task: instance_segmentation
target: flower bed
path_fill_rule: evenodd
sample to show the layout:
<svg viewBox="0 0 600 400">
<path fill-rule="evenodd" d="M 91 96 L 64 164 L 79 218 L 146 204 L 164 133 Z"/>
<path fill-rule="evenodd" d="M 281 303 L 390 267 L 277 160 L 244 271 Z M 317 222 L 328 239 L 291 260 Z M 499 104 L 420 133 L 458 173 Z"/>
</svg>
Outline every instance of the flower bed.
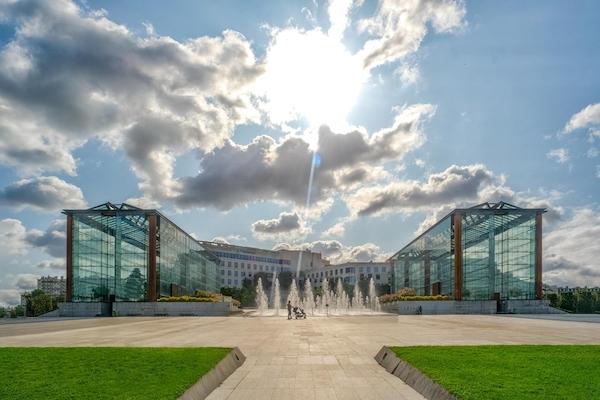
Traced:
<svg viewBox="0 0 600 400">
<path fill-rule="evenodd" d="M 403 296 L 398 293 L 394 294 L 390 294 L 379 296 L 379 303 L 384 304 L 399 301 L 431 301 L 450 300 L 449 296 L 442 295 L 428 296 Z"/>
</svg>

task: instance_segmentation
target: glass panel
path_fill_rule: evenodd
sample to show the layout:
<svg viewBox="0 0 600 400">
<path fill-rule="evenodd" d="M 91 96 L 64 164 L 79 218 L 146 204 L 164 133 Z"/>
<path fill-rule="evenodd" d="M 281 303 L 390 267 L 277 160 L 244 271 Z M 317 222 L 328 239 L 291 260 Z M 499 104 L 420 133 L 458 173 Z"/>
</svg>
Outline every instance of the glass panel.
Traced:
<svg viewBox="0 0 600 400">
<path fill-rule="evenodd" d="M 462 221 L 463 257 L 463 299 L 489 300 L 494 299 L 494 293 L 500 293 L 501 299 L 535 299 L 535 214 L 528 213 L 524 214 L 516 212 L 497 214 L 478 214 L 474 212 L 465 214 Z"/>
<path fill-rule="evenodd" d="M 415 289 L 417 295 L 430 295 L 435 293 L 449 296 L 453 296 L 453 287 L 454 267 L 453 260 L 451 222 L 450 218 L 446 218 L 432 229 L 421 236 L 399 253 L 393 261 L 394 269 L 394 291 L 404 287 L 409 287 Z"/>
<path fill-rule="evenodd" d="M 210 255 L 198 242 L 182 231 L 176 226 L 165 218 L 160 218 L 159 229 L 159 239 L 157 254 L 157 271 L 159 292 L 160 296 L 185 295 L 193 295 L 196 290 L 206 290 L 212 292 L 218 292 L 220 286 L 217 279 L 218 259 Z"/>
<path fill-rule="evenodd" d="M 73 301 L 109 301 L 112 294 L 116 301 L 139 301 L 144 299 L 147 286 L 147 217 L 143 214 L 130 214 L 124 215 L 117 213 L 110 215 L 104 215 L 99 212 L 73 215 Z"/>
</svg>

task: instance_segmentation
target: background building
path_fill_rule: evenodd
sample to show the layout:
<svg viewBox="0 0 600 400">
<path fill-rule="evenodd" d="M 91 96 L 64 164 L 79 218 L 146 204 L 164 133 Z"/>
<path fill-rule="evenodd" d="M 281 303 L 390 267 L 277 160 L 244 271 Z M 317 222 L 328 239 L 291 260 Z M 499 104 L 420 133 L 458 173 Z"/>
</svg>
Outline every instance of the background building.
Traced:
<svg viewBox="0 0 600 400">
<path fill-rule="evenodd" d="M 308 251 L 290 250 L 269 250 L 235 245 L 219 242 L 213 242 L 201 241 L 200 244 L 220 259 L 219 272 L 219 286 L 224 287 L 232 287 L 241 288 L 244 279 L 252 279 L 255 274 L 261 272 L 268 274 L 271 280 L 278 274 L 282 272 L 291 272 L 295 274 L 300 261 L 300 272 L 315 268 L 321 268 L 329 262 L 321 258 L 321 254 Z"/>
<path fill-rule="evenodd" d="M 66 293 L 67 281 L 63 276 L 59 277 L 47 276 L 43 276 L 37 279 L 37 289 L 43 290 L 44 292 L 53 296 L 64 296 Z"/>
<path fill-rule="evenodd" d="M 384 285 L 392 283 L 393 270 L 391 262 L 374 262 L 351 262 L 335 265 L 327 265 L 318 269 L 306 271 L 305 278 L 310 279 L 312 287 L 321 287 L 324 279 L 333 280 L 341 279 L 348 284 L 353 285 L 362 280 L 368 280 L 373 277 L 375 283 Z"/>
<path fill-rule="evenodd" d="M 126 204 L 116 205 L 109 202 L 86 210 L 63 210 L 67 217 L 67 272 L 66 287 L 67 301 L 79 302 L 86 301 L 155 301 L 159 296 L 190 295 L 197 290 L 218 291 L 217 270 L 218 259 L 211 254 L 196 240 L 156 210 L 145 210 Z"/>
<path fill-rule="evenodd" d="M 542 215 L 545 209 L 524 209 L 503 202 L 498 203 L 485 203 L 466 209 L 457 209 L 453 211 L 403 248 L 391 258 L 394 266 L 394 291 L 404 287 L 414 288 L 418 295 L 430 295 L 443 294 L 459 300 L 542 299 Z"/>
</svg>

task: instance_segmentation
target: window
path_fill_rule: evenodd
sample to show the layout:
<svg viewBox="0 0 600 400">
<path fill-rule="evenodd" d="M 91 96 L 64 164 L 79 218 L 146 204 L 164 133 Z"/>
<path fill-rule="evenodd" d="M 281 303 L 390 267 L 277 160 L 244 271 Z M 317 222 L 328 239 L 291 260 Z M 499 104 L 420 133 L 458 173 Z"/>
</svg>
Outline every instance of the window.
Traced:
<svg viewBox="0 0 600 400">
<path fill-rule="evenodd" d="M 246 266 L 245 265 L 244 263 L 241 263 L 241 267 L 242 269 Z"/>
<path fill-rule="evenodd" d="M 238 281 L 239 280 L 235 279 L 234 283 L 237 287 L 238 283 Z"/>
<path fill-rule="evenodd" d="M 234 264 L 234 268 L 238 268 L 238 264 L 236 261 Z"/>
<path fill-rule="evenodd" d="M 221 279 L 221 283 L 224 284 L 225 284 L 225 279 Z"/>
<path fill-rule="evenodd" d="M 371 267 L 367 267 L 367 273 L 370 273 L 371 271 Z"/>
<path fill-rule="evenodd" d="M 225 270 L 223 269 L 219 270 L 221 271 L 221 275 L 225 275 Z"/>
<path fill-rule="evenodd" d="M 379 267 L 374 267 L 374 272 L 377 273 L 379 272 Z"/>
<path fill-rule="evenodd" d="M 228 279 L 228 285 L 231 285 L 231 279 Z"/>
<path fill-rule="evenodd" d="M 257 268 L 256 263 L 254 266 L 254 270 L 258 269 Z M 262 266 L 261 267 L 262 269 Z"/>
<path fill-rule="evenodd" d="M 232 266 L 232 265 L 231 261 L 228 261 L 228 267 L 231 268 Z"/>
<path fill-rule="evenodd" d="M 253 264 L 254 270 L 256 270 L 257 266 L 257 264 Z M 250 269 L 250 265 L 248 265 L 248 269 Z"/>
<path fill-rule="evenodd" d="M 376 280 L 380 280 L 381 279 L 379 274 L 376 274 Z"/>
<path fill-rule="evenodd" d="M 228 277 L 229 276 L 231 276 L 231 272 L 233 271 L 229 270 L 227 272 Z"/>
<path fill-rule="evenodd" d="M 382 272 L 386 273 L 384 272 L 386 272 L 386 267 L 382 267 Z"/>
<path fill-rule="evenodd" d="M 238 275 L 238 271 L 236 271 L 238 270 L 234 271 L 234 277 L 237 277 Z"/>
<path fill-rule="evenodd" d="M 363 267 L 359 267 L 359 273 L 363 273 Z"/>
<path fill-rule="evenodd" d="M 263 271 L 263 267 L 262 264 L 260 267 L 260 271 Z"/>
</svg>

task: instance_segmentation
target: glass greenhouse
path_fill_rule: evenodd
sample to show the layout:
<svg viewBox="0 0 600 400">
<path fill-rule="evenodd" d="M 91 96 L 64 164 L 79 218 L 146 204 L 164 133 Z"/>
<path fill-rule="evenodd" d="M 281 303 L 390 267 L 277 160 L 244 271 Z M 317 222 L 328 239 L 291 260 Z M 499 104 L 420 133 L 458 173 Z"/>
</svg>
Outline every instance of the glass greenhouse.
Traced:
<svg viewBox="0 0 600 400">
<path fill-rule="evenodd" d="M 200 243 L 156 210 L 145 210 L 126 204 L 116 205 L 109 202 L 86 210 L 63 210 L 67 217 L 67 301 L 79 302 L 94 301 L 155 301 L 158 297 L 176 295 L 191 295 L 197 290 L 218 291 L 217 276 L 218 259 L 202 247 Z"/>
<path fill-rule="evenodd" d="M 542 249 L 541 237 L 543 209 L 523 209 L 504 202 L 498 203 L 485 203 L 466 209 L 456 209 L 438 222 L 391 257 L 394 267 L 394 290 L 406 287 L 415 288 L 417 295 L 446 295 L 456 300 L 542 299 L 542 267 L 541 263 Z"/>
</svg>

